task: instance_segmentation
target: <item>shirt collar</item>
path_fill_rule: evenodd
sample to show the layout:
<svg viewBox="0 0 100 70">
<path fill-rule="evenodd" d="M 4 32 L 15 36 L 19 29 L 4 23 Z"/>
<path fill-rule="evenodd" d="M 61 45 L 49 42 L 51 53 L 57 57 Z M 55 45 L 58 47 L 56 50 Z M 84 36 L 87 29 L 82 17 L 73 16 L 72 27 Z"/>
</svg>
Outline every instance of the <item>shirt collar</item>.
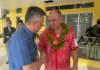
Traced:
<svg viewBox="0 0 100 70">
<path fill-rule="evenodd" d="M 7 28 L 12 28 L 10 27 L 9 27 Z"/>
<path fill-rule="evenodd" d="M 31 39 L 33 36 L 35 36 L 35 33 L 33 33 L 25 26 L 24 25 L 23 23 L 21 27 L 27 32 Z"/>
<path fill-rule="evenodd" d="M 11 27 L 8 27 L 8 30 L 11 31 Z"/>
</svg>

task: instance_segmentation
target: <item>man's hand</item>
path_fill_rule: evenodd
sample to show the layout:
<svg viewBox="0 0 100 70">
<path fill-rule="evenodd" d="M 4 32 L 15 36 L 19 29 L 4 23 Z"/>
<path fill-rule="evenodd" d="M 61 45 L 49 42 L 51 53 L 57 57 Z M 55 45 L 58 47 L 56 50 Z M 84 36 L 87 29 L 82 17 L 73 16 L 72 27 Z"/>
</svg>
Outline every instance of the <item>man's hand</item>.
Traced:
<svg viewBox="0 0 100 70">
<path fill-rule="evenodd" d="M 6 36 L 6 38 L 10 38 L 10 36 Z"/>
<path fill-rule="evenodd" d="M 78 68 L 77 67 L 73 67 L 69 70 L 78 70 Z"/>
<path fill-rule="evenodd" d="M 17 26 L 16 31 L 19 29 Z"/>
<path fill-rule="evenodd" d="M 46 54 L 44 52 L 40 54 L 40 60 L 42 60 L 44 64 L 46 61 Z"/>
</svg>

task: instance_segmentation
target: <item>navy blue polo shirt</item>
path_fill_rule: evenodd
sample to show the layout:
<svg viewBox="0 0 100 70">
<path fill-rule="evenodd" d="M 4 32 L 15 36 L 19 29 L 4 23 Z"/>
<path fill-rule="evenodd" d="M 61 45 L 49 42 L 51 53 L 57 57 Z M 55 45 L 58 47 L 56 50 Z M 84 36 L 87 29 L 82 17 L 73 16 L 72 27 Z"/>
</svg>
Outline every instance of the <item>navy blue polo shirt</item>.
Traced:
<svg viewBox="0 0 100 70">
<path fill-rule="evenodd" d="M 29 39 L 23 30 L 20 28 L 12 35 L 9 41 L 8 46 L 8 54 L 9 66 L 9 70 L 23 70 L 22 66 L 28 65 L 35 61 L 36 61 L 36 54 L 34 53 L 37 53 L 37 47 L 35 43 L 33 38 L 35 34 L 33 33 L 27 28 L 23 25 L 21 27 L 26 31 L 31 39 L 31 40 L 33 44 L 33 47 Z"/>
</svg>

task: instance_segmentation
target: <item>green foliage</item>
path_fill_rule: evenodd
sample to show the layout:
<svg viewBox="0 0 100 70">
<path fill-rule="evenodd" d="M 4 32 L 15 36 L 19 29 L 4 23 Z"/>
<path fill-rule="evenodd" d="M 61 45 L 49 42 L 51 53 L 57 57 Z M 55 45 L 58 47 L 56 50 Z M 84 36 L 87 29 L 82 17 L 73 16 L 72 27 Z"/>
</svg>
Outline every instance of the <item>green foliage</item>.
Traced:
<svg viewBox="0 0 100 70">
<path fill-rule="evenodd" d="M 52 36 L 49 36 L 47 33 L 46 36 L 47 37 L 49 42 L 52 43 L 52 39 L 51 41 Z"/>
<path fill-rule="evenodd" d="M 40 37 L 36 32 L 34 38 L 34 39 L 39 38 L 40 38 Z"/>
<path fill-rule="evenodd" d="M 0 34 L 0 38 L 4 38 L 4 34 Z"/>
<path fill-rule="evenodd" d="M 68 29 L 66 24 L 64 23 L 62 23 L 62 27 L 63 29 L 60 34 L 59 37 L 59 42 L 58 40 L 59 44 L 57 45 L 53 45 L 53 41 L 55 40 L 51 34 L 52 32 L 53 34 L 53 29 L 50 28 L 50 26 L 47 32 L 47 34 L 45 34 L 48 41 L 49 42 L 51 43 L 51 48 L 54 49 L 54 53 L 55 51 L 55 49 L 60 49 L 61 47 L 65 47 L 64 43 L 65 45 L 65 38 L 66 34 L 70 33 L 69 32 L 69 29 Z"/>
</svg>

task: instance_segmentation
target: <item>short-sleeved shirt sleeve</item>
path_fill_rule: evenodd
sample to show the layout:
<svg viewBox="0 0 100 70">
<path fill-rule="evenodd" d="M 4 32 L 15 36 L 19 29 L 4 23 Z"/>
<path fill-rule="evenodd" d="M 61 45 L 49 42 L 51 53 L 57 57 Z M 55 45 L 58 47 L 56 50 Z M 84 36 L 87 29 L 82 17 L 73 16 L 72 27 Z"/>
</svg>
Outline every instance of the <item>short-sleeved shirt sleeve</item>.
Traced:
<svg viewBox="0 0 100 70">
<path fill-rule="evenodd" d="M 46 29 L 42 34 L 40 38 L 38 46 L 41 47 L 45 48 L 46 44 L 46 40 L 47 40 L 45 35 L 46 33 Z"/>
<path fill-rule="evenodd" d="M 71 50 L 77 50 L 75 49 L 79 48 L 75 35 L 74 31 L 72 29 L 70 30 L 71 32 L 71 45 L 70 46 Z"/>
</svg>

